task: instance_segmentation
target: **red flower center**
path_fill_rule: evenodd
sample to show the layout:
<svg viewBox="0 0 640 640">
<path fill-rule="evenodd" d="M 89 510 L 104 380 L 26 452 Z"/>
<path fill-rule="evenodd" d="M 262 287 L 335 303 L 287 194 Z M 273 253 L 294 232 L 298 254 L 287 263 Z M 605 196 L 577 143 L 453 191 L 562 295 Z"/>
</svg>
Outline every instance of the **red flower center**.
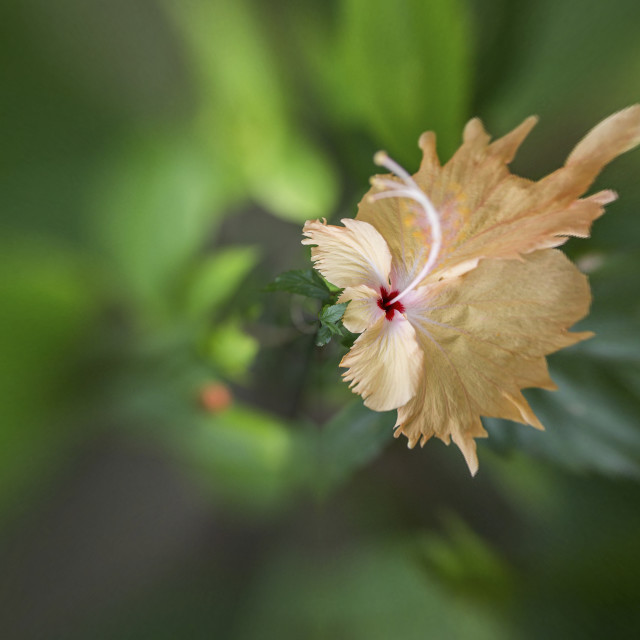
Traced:
<svg viewBox="0 0 640 640">
<path fill-rule="evenodd" d="M 393 319 L 395 311 L 402 313 L 405 311 L 404 305 L 399 301 L 389 303 L 398 295 L 398 291 L 394 290 L 388 293 L 384 287 L 380 287 L 380 297 L 377 302 L 379 308 L 385 312 L 387 320 L 391 321 Z"/>
</svg>

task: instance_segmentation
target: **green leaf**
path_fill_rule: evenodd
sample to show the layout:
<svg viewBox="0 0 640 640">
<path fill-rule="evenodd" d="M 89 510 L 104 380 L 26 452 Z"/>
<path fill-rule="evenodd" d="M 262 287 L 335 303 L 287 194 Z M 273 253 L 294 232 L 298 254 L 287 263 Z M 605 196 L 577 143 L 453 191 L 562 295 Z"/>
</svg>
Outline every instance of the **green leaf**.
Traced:
<svg viewBox="0 0 640 640">
<path fill-rule="evenodd" d="M 338 191 L 338 182 L 331 164 L 318 147 L 306 140 L 298 133 L 292 131 L 285 138 L 281 146 L 274 150 L 274 156 L 254 167 L 250 167 L 249 186 L 252 196 L 273 214 L 282 219 L 297 223 L 302 223 L 307 220 L 331 215 L 335 208 Z"/>
<path fill-rule="evenodd" d="M 225 158 L 243 172 L 248 164 L 266 167 L 265 160 L 269 159 L 285 137 L 288 117 L 288 93 L 284 91 L 271 48 L 266 40 L 263 26 L 247 0 L 219 0 L 214 3 L 203 0 L 194 0 L 186 3 L 168 3 L 168 8 L 175 14 L 177 26 L 182 29 L 186 55 L 190 57 L 193 81 L 199 92 L 198 113 L 199 132 L 205 141 L 215 148 L 225 150 Z"/>
<path fill-rule="evenodd" d="M 640 5 L 632 1 L 617 2 L 615 12 L 602 3 L 586 3 L 580 13 L 580 30 L 569 30 L 565 26 L 576 17 L 575 8 L 568 3 L 540 0 L 525 7 L 522 12 L 505 13 L 501 28 L 507 31 L 501 37 L 510 39 L 509 55 L 505 56 L 503 48 L 493 46 L 485 50 L 493 55 L 491 59 L 478 61 L 492 73 L 498 75 L 502 84 L 485 88 L 479 85 L 481 111 L 489 111 L 493 118 L 510 125 L 515 125 L 532 112 L 541 116 L 542 121 L 533 144 L 545 145 L 561 159 L 586 131 L 602 117 L 636 101 L 640 84 L 640 76 L 637 71 L 639 62 L 636 25 L 640 17 Z M 589 55 L 567 56 L 566 51 L 578 49 L 589 41 Z M 601 88 L 586 101 L 583 97 L 594 85 Z M 547 100 L 538 100 L 542 94 L 549 96 Z M 556 169 L 555 165 L 544 168 L 548 170 Z M 488 11 L 486 17 L 495 20 Z M 489 37 L 496 38 L 495 32 Z"/>
<path fill-rule="evenodd" d="M 166 304 L 167 292 L 205 240 L 206 233 L 220 216 L 223 199 L 223 186 L 214 180 L 215 168 L 197 142 L 184 135 L 156 135 L 133 138 L 118 151 L 110 161 L 94 194 L 97 213 L 94 232 L 99 246 L 109 260 L 108 267 L 117 285 L 139 304 L 156 307 Z"/>
<path fill-rule="evenodd" d="M 330 327 L 326 325 L 322 325 L 319 329 L 316 335 L 316 339 L 315 344 L 320 347 L 324 346 L 329 343 L 334 335 Z"/>
<path fill-rule="evenodd" d="M 0 316 L 0 488 L 0 516 L 7 505 L 25 502 L 25 493 L 37 485 L 69 451 L 70 438 L 75 438 L 75 422 L 65 413 L 68 408 L 81 406 L 82 398 L 78 397 L 73 375 L 83 352 L 99 307 L 98 288 L 87 263 L 65 250 L 48 242 L 29 241 L 5 243 L 0 252 L 0 298 L 2 305 Z"/>
<path fill-rule="evenodd" d="M 259 349 L 259 345 L 256 339 L 245 333 L 234 323 L 229 322 L 215 327 L 208 339 L 207 348 L 207 356 L 225 377 L 235 380 L 241 380 L 251 365 Z"/>
<path fill-rule="evenodd" d="M 328 305 L 323 308 L 320 315 L 320 321 L 324 324 L 335 324 L 342 319 L 349 302 L 345 302 L 332 305 Z"/>
<path fill-rule="evenodd" d="M 193 58 L 194 79 L 200 93 L 198 131 L 217 157 L 228 165 L 230 173 L 241 181 L 244 191 L 275 215 L 283 219 L 300 223 L 307 219 L 330 215 L 334 211 L 338 195 L 338 182 L 333 166 L 320 147 L 307 137 L 305 129 L 296 123 L 292 106 L 289 99 L 292 94 L 284 85 L 283 71 L 278 66 L 273 48 L 268 41 L 265 25 L 250 2 L 246 0 L 218 0 L 214 3 L 203 0 L 173 4 L 172 8 L 184 30 L 187 47 Z"/>
<path fill-rule="evenodd" d="M 283 273 L 277 276 L 274 282 L 265 287 L 267 291 L 284 291 L 322 300 L 328 300 L 337 289 L 331 285 L 325 280 L 313 269 L 308 269 L 304 270 L 294 270 Z"/>
<path fill-rule="evenodd" d="M 341 290 L 329 283 L 313 269 L 302 270 L 285 272 L 277 277 L 275 281 L 266 287 L 266 291 L 285 291 L 318 299 L 327 302 Z M 339 324 L 348 303 L 341 303 L 337 304 L 326 304 L 320 314 L 320 327 L 316 336 L 316 346 L 324 346 L 335 336 L 345 337 L 348 332 Z"/>
<path fill-rule="evenodd" d="M 294 544 L 281 545 L 279 552 L 264 567 L 251 598 L 251 615 L 240 616 L 238 637 L 266 640 L 283 640 L 345 638 L 352 640 L 423 640 L 427 639 L 448 640 L 456 639 L 497 640 L 522 637 L 501 619 L 501 611 L 496 607 L 486 607 L 464 598 L 441 583 L 437 576 L 425 570 L 414 538 L 406 536 L 392 537 L 385 531 L 386 536 L 355 535 L 338 548 L 325 549 L 326 545 L 315 545 L 321 549 L 301 548 Z"/>
<path fill-rule="evenodd" d="M 192 317 L 199 317 L 211 311 L 215 306 L 223 303 L 234 293 L 256 264 L 257 258 L 257 251 L 252 247 L 226 247 L 219 250 L 213 255 L 202 261 L 195 269 L 187 286 L 186 297 L 186 306 L 188 314 Z"/>
<path fill-rule="evenodd" d="M 631 363 L 640 363 L 640 342 L 638 338 L 640 323 L 640 299 L 637 294 L 640 289 L 640 260 L 636 251 L 629 253 L 618 253 L 614 254 L 592 253 L 584 255 L 577 260 L 578 267 L 589 272 L 593 299 L 592 308 L 588 317 L 580 323 L 579 327 L 596 332 L 594 338 L 578 344 L 573 351 L 601 360 Z M 590 263 L 596 265 L 596 269 L 586 269 Z"/>
<path fill-rule="evenodd" d="M 326 305 L 322 310 L 320 314 L 320 321 L 321 325 L 316 338 L 316 346 L 323 346 L 330 342 L 333 336 L 346 337 L 348 333 L 340 322 L 349 303 L 346 302 L 332 305 Z"/>
<path fill-rule="evenodd" d="M 211 419 L 200 422 L 195 430 L 188 432 L 182 441 L 191 467 L 195 467 L 204 481 L 215 494 L 226 496 L 237 502 L 268 506 L 278 502 L 291 491 L 297 481 L 296 470 L 298 444 L 296 435 L 290 427 L 273 416 L 243 406 L 235 406 Z"/>
<path fill-rule="evenodd" d="M 322 427 L 319 434 L 318 453 L 318 467 L 315 485 L 320 494 L 324 494 L 346 482 L 351 475 L 381 453 L 382 449 L 392 441 L 394 418 L 392 412 L 379 413 L 369 410 L 358 400 L 341 411 Z"/>
<path fill-rule="evenodd" d="M 454 512 L 447 512 L 442 519 L 442 527 L 447 535 L 434 532 L 426 533 L 423 538 L 423 550 L 428 566 L 458 595 L 467 595 L 472 598 L 484 601 L 504 601 L 508 599 L 513 589 L 513 577 L 501 557 Z"/>
<path fill-rule="evenodd" d="M 416 147 L 420 134 L 427 129 L 435 129 L 446 155 L 458 146 L 463 123 L 468 114 L 471 83 L 471 25 L 465 3 L 458 0 L 432 0 L 428 2 L 404 2 L 400 5 L 382 0 L 345 0 L 339 4 L 333 37 L 308 39 L 311 44 L 301 43 L 303 49 L 316 44 L 316 51 L 310 50 L 319 77 L 326 85 L 321 97 L 328 101 L 334 116 L 351 126 L 367 132 L 380 144 L 403 162 Z"/>
</svg>

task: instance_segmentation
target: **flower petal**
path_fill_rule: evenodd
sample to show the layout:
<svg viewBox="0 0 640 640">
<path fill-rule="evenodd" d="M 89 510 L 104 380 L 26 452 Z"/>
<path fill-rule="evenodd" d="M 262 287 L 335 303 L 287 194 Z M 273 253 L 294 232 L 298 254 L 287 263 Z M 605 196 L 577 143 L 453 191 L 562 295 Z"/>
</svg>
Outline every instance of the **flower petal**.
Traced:
<svg viewBox="0 0 640 640">
<path fill-rule="evenodd" d="M 429 193 L 434 190 L 433 201 L 446 209 L 456 198 L 461 203 L 452 207 L 463 220 L 459 232 L 444 252 L 439 266 L 441 270 L 465 263 L 471 269 L 484 257 L 514 258 L 538 249 L 558 246 L 566 242 L 568 236 L 588 237 L 591 222 L 603 213 L 603 205 L 612 199 L 595 197 L 578 200 L 607 163 L 640 143 L 640 105 L 635 105 L 608 118 L 593 129 L 576 147 L 567 160 L 565 166 L 536 183 L 508 173 L 507 164 L 513 157 L 518 146 L 535 123 L 535 119 L 528 119 L 514 131 L 491 144 L 478 137 L 463 144 L 435 181 L 420 185 Z"/>
<path fill-rule="evenodd" d="M 422 368 L 423 354 L 416 340 L 415 330 L 404 317 L 397 313 L 391 322 L 383 316 L 365 331 L 355 342 L 351 350 L 343 358 L 339 366 L 349 368 L 343 375 L 344 380 L 351 382 L 350 386 L 354 392 L 362 396 L 367 407 L 377 411 L 386 411 L 405 405 L 413 396 L 417 388 Z"/>
<path fill-rule="evenodd" d="M 607 164 L 620 155 L 632 149 L 640 143 L 640 105 L 633 105 L 610 116 L 594 127 L 576 146 L 569 156 L 566 162 L 567 166 L 582 164 L 591 165 L 596 175 Z"/>
<path fill-rule="evenodd" d="M 302 229 L 305 236 L 301 243 L 307 245 L 316 245 L 312 250 L 312 258 L 314 265 L 330 282 L 339 287 L 353 287 L 365 284 L 376 290 L 388 284 L 391 261 L 391 255 L 386 242 L 374 227 L 365 222 L 343 218 L 344 227 L 333 226 L 319 221 L 307 221 Z"/>
<path fill-rule="evenodd" d="M 427 281 L 435 281 L 444 275 L 454 277 L 472 269 L 484 258 L 517 258 L 532 251 L 559 246 L 570 236 L 587 237 L 593 220 L 603 214 L 603 206 L 616 197 L 610 190 L 585 199 L 579 199 L 605 165 L 619 155 L 640 144 L 640 105 L 635 105 L 609 117 L 598 125 L 576 146 L 563 167 L 538 182 L 527 180 L 511 174 L 507 168 L 517 149 L 536 122 L 536 118 L 529 118 L 513 131 L 492 143 L 480 120 L 472 119 L 465 128 L 462 145 L 449 162 L 440 168 L 435 159 L 434 137 L 424 133 L 420 142 L 425 157 L 414 179 L 439 211 L 442 225 L 443 245 L 439 258 Z M 388 199 L 372 202 L 366 195 L 360 206 L 357 219 L 371 223 L 386 239 L 393 257 L 395 277 L 400 287 L 415 277 L 424 263 L 431 243 L 431 232 L 412 202 L 405 199 Z"/>
<path fill-rule="evenodd" d="M 381 318 L 385 316 L 385 313 L 378 304 L 380 293 L 365 285 L 357 287 L 350 287 L 346 288 L 338 299 L 338 303 L 350 302 L 345 311 L 342 321 L 347 330 L 353 333 L 361 333 Z"/>
<path fill-rule="evenodd" d="M 436 266 L 441 265 L 456 244 L 465 228 L 469 223 L 476 203 L 472 196 L 483 197 L 485 187 L 489 192 L 495 185 L 510 175 L 506 165 L 513 157 L 517 148 L 537 121 L 536 117 L 530 117 L 508 135 L 490 145 L 490 136 L 486 133 L 480 120 L 475 118 L 468 122 L 463 133 L 463 144 L 451 160 L 442 168 L 438 162 L 435 147 L 435 137 L 432 132 L 424 132 L 418 141 L 424 154 L 421 166 L 414 178 L 439 211 L 443 238 L 443 249 Z M 432 241 L 431 230 L 418 206 L 412 201 L 404 199 L 386 199 L 373 201 L 369 198 L 379 192 L 374 186 L 360 202 L 357 218 L 372 224 L 386 239 L 393 257 L 392 283 L 395 288 L 403 288 L 420 272 L 427 258 Z M 456 265 L 467 259 L 468 265 L 461 272 L 474 268 L 479 260 L 477 254 L 457 261 Z M 477 180 L 470 190 L 466 188 L 464 177 L 469 171 Z M 482 165 L 482 171 L 478 171 L 478 165 Z M 471 200 L 467 191 L 472 192 Z"/>
<path fill-rule="evenodd" d="M 486 435 L 479 416 L 500 417 L 542 428 L 520 390 L 527 387 L 555 388 L 548 375 L 544 356 L 591 336 L 588 332 L 570 333 L 566 330 L 588 312 L 590 296 L 587 280 L 561 252 L 552 249 L 530 253 L 521 261 L 491 260 L 481 262 L 476 269 L 458 278 L 422 288 L 422 304 L 407 307 L 407 317 L 416 329 L 416 336 L 428 364 L 414 398 L 398 410 L 397 434 L 407 435 L 410 448 L 419 442 L 423 445 L 433 434 L 447 443 L 451 437 L 463 452 L 472 473 L 477 470 L 474 438 Z"/>
</svg>

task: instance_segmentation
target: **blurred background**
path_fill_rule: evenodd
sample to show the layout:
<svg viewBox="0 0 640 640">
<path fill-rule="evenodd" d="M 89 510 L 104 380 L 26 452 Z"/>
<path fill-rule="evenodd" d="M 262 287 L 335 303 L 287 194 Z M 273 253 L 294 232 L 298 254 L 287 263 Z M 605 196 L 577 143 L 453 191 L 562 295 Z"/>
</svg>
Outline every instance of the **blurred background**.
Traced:
<svg viewBox="0 0 640 640">
<path fill-rule="evenodd" d="M 593 314 L 580 324 L 599 336 L 549 359 L 560 392 L 527 393 L 548 431 L 488 420 L 491 439 L 479 443 L 480 473 L 472 480 L 460 453 L 435 441 L 412 453 L 392 437 L 393 415 L 367 412 L 339 379 L 340 344 L 316 349 L 313 302 L 264 288 L 282 271 L 309 267 L 308 250 L 300 246 L 301 226 L 307 218 L 352 216 L 374 170 L 372 154 L 382 147 L 412 171 L 419 165 L 418 135 L 435 129 L 442 161 L 458 146 L 465 120 L 477 114 L 496 137 L 536 112 L 542 119 L 513 164 L 514 172 L 536 179 L 557 168 L 580 137 L 602 118 L 640 99 L 640 4 L 635 0 L 428 0 L 180 0 L 4 0 L 0 29 L 0 638 L 12 639 L 368 639 L 632 638 L 640 635 L 640 216 L 640 152 L 631 152 L 606 169 L 594 188 L 612 187 L 622 196 L 595 225 L 593 239 L 569 242 L 566 250 L 592 278 Z"/>
</svg>

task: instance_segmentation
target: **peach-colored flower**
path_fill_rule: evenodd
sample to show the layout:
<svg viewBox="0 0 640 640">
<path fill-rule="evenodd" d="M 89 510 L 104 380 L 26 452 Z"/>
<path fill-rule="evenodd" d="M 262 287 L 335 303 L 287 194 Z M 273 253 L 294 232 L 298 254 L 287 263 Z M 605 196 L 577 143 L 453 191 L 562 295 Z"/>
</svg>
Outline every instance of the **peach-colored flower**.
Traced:
<svg viewBox="0 0 640 640">
<path fill-rule="evenodd" d="M 333 284 L 344 289 L 339 302 L 350 301 L 343 320 L 346 329 L 361 334 L 342 361 L 343 377 L 373 411 L 398 410 L 395 436 L 405 434 L 410 448 L 436 435 L 446 443 L 452 438 L 463 454 L 473 475 L 478 465 L 474 438 L 487 436 L 479 416 L 500 417 L 543 428 L 520 391 L 526 387 L 556 388 L 549 376 L 545 356 L 593 335 L 589 332 L 569 333 L 569 328 L 588 313 L 591 295 L 586 277 L 556 248 L 571 236 L 588 237 L 591 224 L 616 197 L 614 191 L 602 191 L 585 198 L 580 197 L 607 163 L 640 143 L 640 104 L 616 113 L 599 124 L 573 149 L 564 166 L 536 183 L 511 174 L 506 167 L 537 120 L 532 117 L 504 137 L 492 142 L 477 118 L 465 126 L 462 146 L 443 167 L 437 159 L 434 134 L 428 131 L 419 138 L 424 160 L 413 177 L 383 153 L 376 154 L 376 162 L 396 175 L 374 176 L 371 189 L 361 202 L 356 220 L 344 219 L 342 228 L 314 220 L 305 223 L 303 244 L 311 244 L 314 266 Z"/>
</svg>

